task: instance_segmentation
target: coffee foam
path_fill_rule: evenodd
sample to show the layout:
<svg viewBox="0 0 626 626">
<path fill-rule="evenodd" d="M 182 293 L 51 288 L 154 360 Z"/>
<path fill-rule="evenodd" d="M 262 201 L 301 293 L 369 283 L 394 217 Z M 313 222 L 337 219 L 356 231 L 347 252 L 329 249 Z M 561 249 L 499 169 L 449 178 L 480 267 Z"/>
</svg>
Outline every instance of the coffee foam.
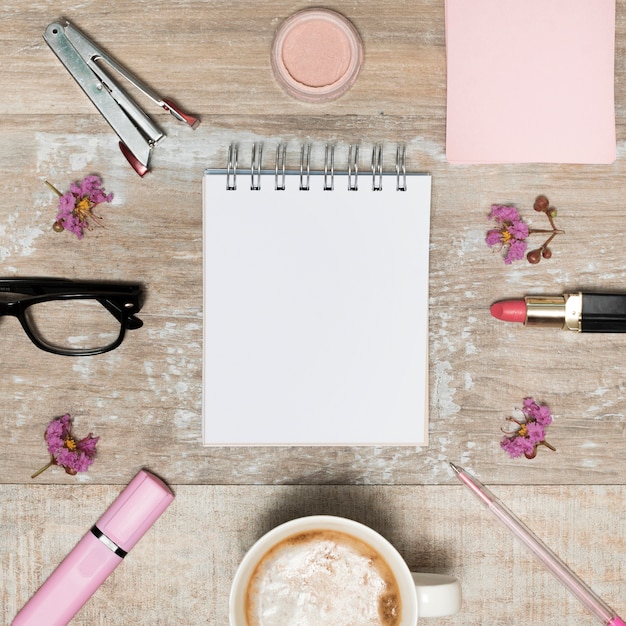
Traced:
<svg viewBox="0 0 626 626">
<path fill-rule="evenodd" d="M 246 613 L 249 626 L 398 626 L 401 618 L 400 594 L 394 575 L 381 555 L 369 545 L 345 533 L 321 530 L 302 533 L 285 539 L 263 556 L 252 575 L 247 590 Z"/>
</svg>

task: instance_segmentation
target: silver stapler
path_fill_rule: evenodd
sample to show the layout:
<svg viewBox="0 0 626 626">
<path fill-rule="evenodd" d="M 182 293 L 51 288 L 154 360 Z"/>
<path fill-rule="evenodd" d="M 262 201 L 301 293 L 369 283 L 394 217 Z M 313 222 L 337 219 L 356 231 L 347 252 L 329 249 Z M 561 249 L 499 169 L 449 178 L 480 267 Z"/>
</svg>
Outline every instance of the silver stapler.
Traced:
<svg viewBox="0 0 626 626">
<path fill-rule="evenodd" d="M 148 116 L 125 92 L 111 75 L 111 69 L 116 72 L 151 100 L 170 113 L 177 119 L 195 128 L 199 122 L 197 118 L 185 113 L 174 102 L 162 98 L 135 77 L 108 55 L 100 49 L 75 27 L 65 20 L 49 24 L 45 31 L 44 39 L 120 138 L 120 149 L 137 173 L 142 177 L 148 170 L 152 148 L 164 137 L 164 133 L 156 126 Z"/>
</svg>

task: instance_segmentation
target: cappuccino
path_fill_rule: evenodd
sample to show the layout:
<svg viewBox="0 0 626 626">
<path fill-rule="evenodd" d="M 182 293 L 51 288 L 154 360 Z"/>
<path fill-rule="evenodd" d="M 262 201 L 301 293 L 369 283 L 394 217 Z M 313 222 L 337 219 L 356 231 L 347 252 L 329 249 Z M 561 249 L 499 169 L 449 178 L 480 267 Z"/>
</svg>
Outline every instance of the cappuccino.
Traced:
<svg viewBox="0 0 626 626">
<path fill-rule="evenodd" d="M 261 558 L 250 578 L 246 594 L 246 618 L 249 626 L 397 626 L 401 621 L 401 600 L 397 582 L 389 566 L 380 554 L 368 544 L 345 533 L 331 530 L 315 530 L 295 534 L 278 543 Z"/>
</svg>

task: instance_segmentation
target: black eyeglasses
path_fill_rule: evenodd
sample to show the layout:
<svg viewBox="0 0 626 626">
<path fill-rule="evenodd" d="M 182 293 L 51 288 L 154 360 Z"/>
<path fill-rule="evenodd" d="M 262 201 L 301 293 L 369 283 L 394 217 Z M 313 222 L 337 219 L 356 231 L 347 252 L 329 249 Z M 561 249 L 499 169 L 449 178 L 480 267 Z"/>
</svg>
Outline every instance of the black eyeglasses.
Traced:
<svg viewBox="0 0 626 626">
<path fill-rule="evenodd" d="M 33 343 L 42 350 L 60 355 L 75 356 L 86 356 L 104 353 L 114 349 L 122 343 L 126 330 L 140 328 L 144 323 L 134 315 L 139 312 L 143 304 L 143 288 L 137 283 L 94 282 L 47 278 L 0 278 L 0 316 L 8 315 L 17 317 L 26 333 Z"/>
</svg>

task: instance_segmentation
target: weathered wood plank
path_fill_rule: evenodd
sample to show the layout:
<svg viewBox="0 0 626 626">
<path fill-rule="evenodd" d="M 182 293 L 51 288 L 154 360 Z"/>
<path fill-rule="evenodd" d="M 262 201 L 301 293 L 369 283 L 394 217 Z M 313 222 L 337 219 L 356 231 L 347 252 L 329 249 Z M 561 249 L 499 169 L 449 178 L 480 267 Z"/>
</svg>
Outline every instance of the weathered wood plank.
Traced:
<svg viewBox="0 0 626 626">
<path fill-rule="evenodd" d="M 334 486 L 254 487 L 177 486 L 173 504 L 71 623 L 87 626 L 134 623 L 169 626 L 173 623 L 223 626 L 227 623 L 228 590 L 239 560 L 256 539 L 273 526 L 298 516 L 323 513 L 345 516 L 370 525 L 393 543 L 413 570 L 455 574 L 462 580 L 464 599 L 462 613 L 436 623 L 469 626 L 516 624 L 592 626 L 595 619 L 487 512 L 461 487 L 338 487 Z M 622 592 L 625 573 L 626 525 L 616 520 L 626 505 L 625 487 L 530 487 L 494 487 L 494 491 L 615 610 L 626 612 Z M 2 488 L 4 505 L 0 511 L 0 527 L 5 528 L 0 546 L 0 570 L 3 574 L 2 615 L 6 624 L 120 491 L 117 486 L 25 486 L 7 485 Z M 606 515 L 608 502 L 617 517 Z"/>
</svg>

